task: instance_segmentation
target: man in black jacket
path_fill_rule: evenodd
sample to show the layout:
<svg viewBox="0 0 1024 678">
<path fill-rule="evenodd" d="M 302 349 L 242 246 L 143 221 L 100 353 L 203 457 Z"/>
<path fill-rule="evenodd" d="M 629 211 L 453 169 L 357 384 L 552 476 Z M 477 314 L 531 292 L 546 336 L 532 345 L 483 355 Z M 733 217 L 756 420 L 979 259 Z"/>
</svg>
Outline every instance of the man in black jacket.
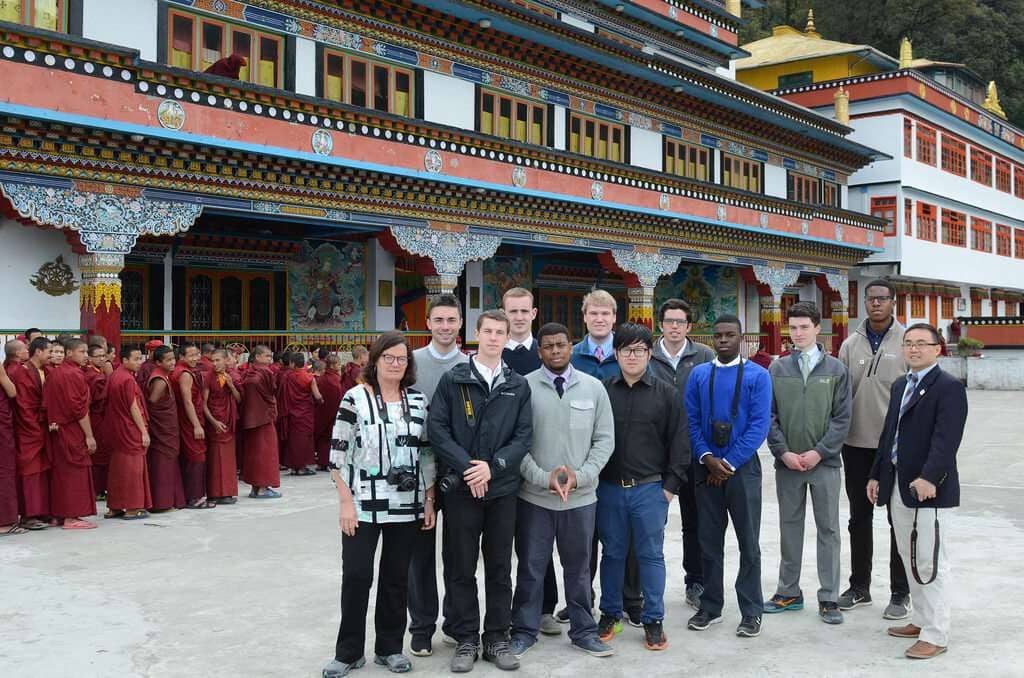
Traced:
<svg viewBox="0 0 1024 678">
<path fill-rule="evenodd" d="M 446 586 L 451 605 L 450 633 L 458 644 L 450 665 L 453 673 L 471 672 L 480 648 L 480 619 L 476 572 L 482 541 L 485 572 L 486 608 L 483 639 L 483 657 L 505 671 L 519 668 L 519 662 L 511 652 L 508 635 L 512 598 L 511 563 L 521 462 L 528 452 L 532 437 L 532 416 L 529 387 L 525 379 L 506 366 L 500 358 L 508 336 L 509 320 L 502 310 L 484 311 L 477 320 L 478 353 L 467 363 L 457 365 L 443 375 L 432 398 L 428 420 L 429 439 L 440 464 L 439 486 L 446 493 L 442 546 L 448 568 Z"/>
<path fill-rule="evenodd" d="M 693 316 L 691 306 L 683 299 L 674 298 L 664 301 L 659 310 L 659 323 L 663 334 L 651 352 L 650 371 L 657 377 L 675 386 L 681 403 L 685 398 L 686 386 L 690 373 L 696 365 L 711 361 L 716 357 L 710 347 L 687 339 Z M 695 491 L 694 469 L 688 469 L 686 483 L 680 488 L 679 499 L 683 544 L 683 567 L 685 574 L 685 595 L 687 604 L 698 610 L 700 606 L 700 597 L 704 590 L 698 527 L 698 516 Z"/>
<path fill-rule="evenodd" d="M 911 371 L 892 385 L 888 410 L 867 489 L 868 499 L 877 505 L 889 505 L 897 544 L 906 570 L 915 607 L 912 624 L 887 629 L 890 636 L 902 638 L 917 638 L 917 642 L 904 653 L 910 659 L 929 659 L 945 652 L 948 644 L 950 609 L 947 593 L 950 583 L 945 540 L 940 537 L 940 526 L 950 509 L 959 505 L 960 493 L 956 456 L 962 438 L 968 410 L 966 390 L 959 381 L 942 371 L 937 362 L 941 347 L 939 334 L 933 326 L 921 323 L 907 328 L 903 340 L 903 357 Z M 917 544 L 912 544 L 914 530 Z"/>
</svg>

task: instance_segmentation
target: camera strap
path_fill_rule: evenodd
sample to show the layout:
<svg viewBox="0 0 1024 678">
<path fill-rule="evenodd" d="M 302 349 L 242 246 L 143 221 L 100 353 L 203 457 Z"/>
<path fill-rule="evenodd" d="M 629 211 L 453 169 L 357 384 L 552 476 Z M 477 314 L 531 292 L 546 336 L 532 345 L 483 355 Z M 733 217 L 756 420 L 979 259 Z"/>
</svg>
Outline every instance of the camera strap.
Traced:
<svg viewBox="0 0 1024 678">
<path fill-rule="evenodd" d="M 927 581 L 923 581 L 918 571 L 917 558 L 918 551 L 917 546 L 918 535 L 917 522 L 919 509 L 915 509 L 915 514 L 910 543 L 911 559 L 911 568 L 914 579 L 921 585 L 927 585 L 933 582 L 937 577 L 940 542 L 940 531 L 937 508 L 935 509 L 934 530 L 934 540 L 932 562 L 933 567 L 931 576 Z"/>
<path fill-rule="evenodd" d="M 744 362 L 741 358 L 737 371 L 736 382 L 730 409 L 730 420 L 734 421 L 738 415 L 738 411 L 740 399 L 740 391 L 742 384 L 743 367 Z M 712 362 L 711 374 L 709 381 L 709 397 L 712 410 L 712 419 L 714 419 L 713 413 L 714 403 L 714 388 L 716 372 L 716 364 Z"/>
<path fill-rule="evenodd" d="M 391 424 L 387 407 L 378 389 L 374 387 L 374 396 L 379 416 L 382 421 L 386 424 Z M 411 420 L 411 416 L 406 389 L 400 389 L 400 393 L 402 416 L 406 423 L 409 424 Z"/>
<path fill-rule="evenodd" d="M 475 429 L 476 421 L 474 409 L 467 384 L 460 384 L 459 387 L 462 395 L 465 413 L 468 426 L 472 429 Z"/>
</svg>

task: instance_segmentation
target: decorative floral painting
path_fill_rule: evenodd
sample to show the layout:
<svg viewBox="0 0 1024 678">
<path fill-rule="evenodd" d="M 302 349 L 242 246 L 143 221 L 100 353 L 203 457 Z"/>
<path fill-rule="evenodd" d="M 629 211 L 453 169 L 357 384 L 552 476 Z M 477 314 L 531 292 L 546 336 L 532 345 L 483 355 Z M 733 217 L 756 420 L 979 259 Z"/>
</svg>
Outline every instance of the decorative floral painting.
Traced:
<svg viewBox="0 0 1024 678">
<path fill-rule="evenodd" d="M 318 244 L 304 240 L 302 250 L 290 264 L 288 271 L 290 328 L 294 330 L 327 330 L 362 331 L 365 326 L 364 285 L 364 264 L 365 246 L 361 243 L 326 243 Z"/>
<path fill-rule="evenodd" d="M 708 331 L 711 325 L 719 315 L 738 312 L 738 290 L 739 276 L 738 269 L 725 266 L 690 264 L 684 263 L 672 276 L 661 280 L 655 290 L 655 310 L 667 299 L 675 297 L 687 300 L 694 308 L 695 316 L 693 331 L 702 333 Z"/>
<path fill-rule="evenodd" d="M 491 309 L 500 307 L 501 298 L 505 291 L 513 287 L 520 286 L 530 289 L 533 283 L 532 268 L 532 260 L 528 258 L 512 257 L 493 257 L 483 261 L 483 309 Z"/>
</svg>

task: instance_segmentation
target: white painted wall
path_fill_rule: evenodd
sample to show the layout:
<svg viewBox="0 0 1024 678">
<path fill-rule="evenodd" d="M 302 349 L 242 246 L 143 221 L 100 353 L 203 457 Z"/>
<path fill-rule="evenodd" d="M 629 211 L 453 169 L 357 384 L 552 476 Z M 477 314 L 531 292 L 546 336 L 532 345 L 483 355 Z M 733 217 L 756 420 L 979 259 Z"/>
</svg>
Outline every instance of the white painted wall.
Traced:
<svg viewBox="0 0 1024 678">
<path fill-rule="evenodd" d="M 365 280 L 367 286 L 366 295 L 367 323 L 368 329 L 379 331 L 395 329 L 395 309 L 394 304 L 395 284 L 395 259 L 393 255 L 384 249 L 376 239 L 370 239 L 367 243 L 366 259 L 367 263 Z M 378 289 L 379 280 L 392 280 L 392 306 L 384 307 L 379 304 Z"/>
<path fill-rule="evenodd" d="M 424 120 L 470 130 L 475 128 L 475 92 L 473 83 L 425 70 L 424 75 Z"/>
<path fill-rule="evenodd" d="M 657 171 L 662 171 L 662 136 L 656 132 L 632 126 L 630 134 L 630 161 L 633 165 Z"/>
<path fill-rule="evenodd" d="M 466 341 L 472 343 L 477 341 L 476 334 L 476 324 L 478 318 L 484 309 L 480 307 L 483 302 L 483 278 L 482 261 L 469 261 L 465 266 L 465 292 L 462 302 L 465 314 Z M 474 287 L 480 288 L 479 292 L 480 306 L 475 308 L 470 306 L 470 290 Z"/>
<path fill-rule="evenodd" d="M 299 94 L 311 96 L 316 96 L 316 45 L 314 41 L 300 37 L 296 37 L 295 65 L 296 69 L 295 78 L 295 91 Z"/>
<path fill-rule="evenodd" d="M 139 50 L 141 59 L 151 61 L 157 61 L 157 40 L 158 6 L 157 0 L 134 0 L 127 2 L 120 0 L 83 0 L 83 34 L 85 38 Z"/>
<path fill-rule="evenodd" d="M 787 196 L 787 173 L 784 167 L 764 163 L 764 180 L 765 192 L 767 196 L 785 199 Z"/>
<path fill-rule="evenodd" d="M 882 182 L 898 181 L 901 175 L 903 158 L 902 153 L 903 116 L 899 113 L 882 116 L 852 119 L 850 125 L 855 130 L 847 138 L 893 156 L 892 160 L 876 161 L 852 175 L 849 182 L 850 186 Z M 824 112 L 822 108 L 816 112 Z"/>
<path fill-rule="evenodd" d="M 0 307 L 0 328 L 21 330 L 33 326 L 49 330 L 78 329 L 80 324 L 79 292 L 55 297 L 34 288 L 28 281 L 44 263 L 52 262 L 60 255 L 71 268 L 76 280 L 81 281 L 77 255 L 73 253 L 62 231 L 22 225 L 15 221 L 0 219 L 0 240 L 3 244 L 3 255 L 0 259 L 0 286 L 4 291 L 4 299 Z"/>
<path fill-rule="evenodd" d="M 554 133 L 554 146 L 556 150 L 567 150 L 566 125 L 566 108 L 561 106 L 554 106 L 554 112 L 552 121 Z"/>
</svg>

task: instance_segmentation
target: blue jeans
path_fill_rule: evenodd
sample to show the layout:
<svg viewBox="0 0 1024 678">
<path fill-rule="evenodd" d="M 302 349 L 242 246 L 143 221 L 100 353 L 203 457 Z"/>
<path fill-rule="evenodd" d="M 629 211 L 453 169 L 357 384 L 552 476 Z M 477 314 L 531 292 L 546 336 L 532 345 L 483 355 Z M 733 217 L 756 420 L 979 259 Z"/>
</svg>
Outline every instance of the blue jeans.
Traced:
<svg viewBox="0 0 1024 678">
<path fill-rule="evenodd" d="M 597 522 L 602 551 L 600 571 L 601 587 L 600 609 L 602 613 L 621 619 L 623 611 L 622 590 L 626 561 L 631 535 L 634 543 L 644 604 L 641 619 L 643 623 L 662 620 L 664 616 L 664 596 L 666 574 L 663 550 L 664 532 L 669 504 L 659 481 L 628 488 L 601 480 L 597 489 Z"/>
</svg>

